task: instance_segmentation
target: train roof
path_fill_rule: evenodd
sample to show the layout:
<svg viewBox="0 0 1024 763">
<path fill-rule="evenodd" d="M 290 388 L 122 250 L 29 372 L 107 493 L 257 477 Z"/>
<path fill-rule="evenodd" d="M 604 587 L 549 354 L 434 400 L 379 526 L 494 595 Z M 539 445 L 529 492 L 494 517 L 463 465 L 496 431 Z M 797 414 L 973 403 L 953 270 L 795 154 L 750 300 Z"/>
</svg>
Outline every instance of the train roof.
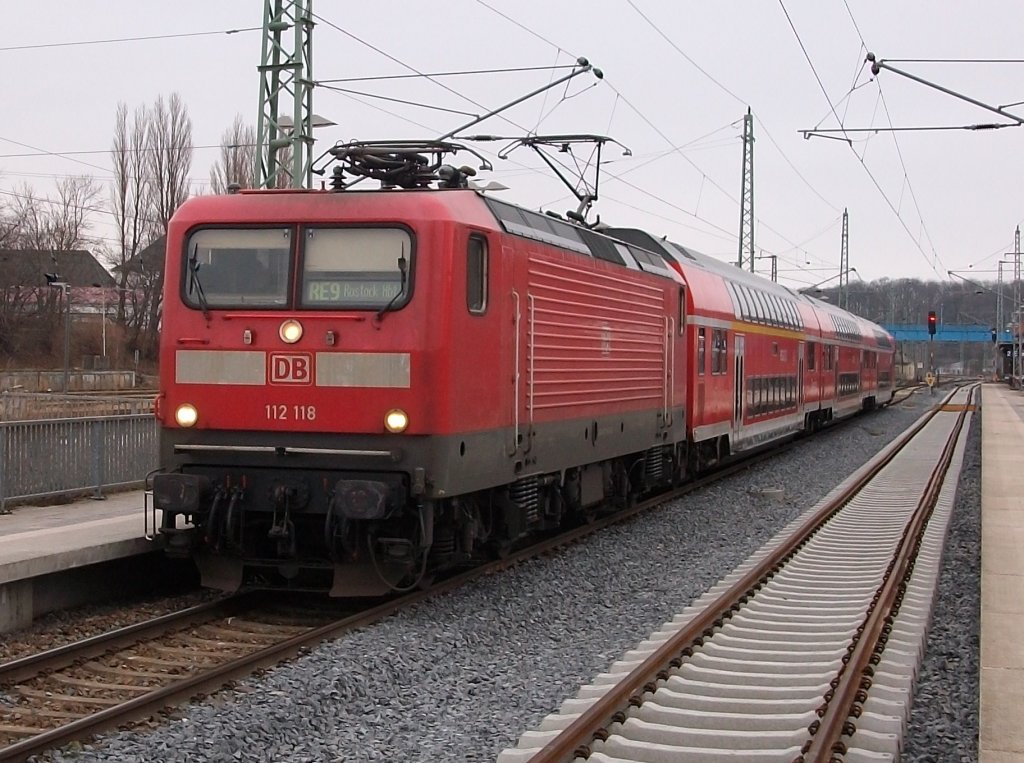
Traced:
<svg viewBox="0 0 1024 763">
<path fill-rule="evenodd" d="M 840 340 L 873 344 L 889 350 L 893 345 L 893 337 L 878 325 L 847 311 L 735 266 L 669 240 L 665 237 L 657 238 L 644 230 L 629 228 L 606 228 L 605 233 L 659 253 L 670 262 L 675 263 L 691 286 L 691 293 L 695 308 L 722 314 L 726 316 L 783 328 L 820 331 L 824 336 Z M 717 280 L 721 285 L 720 290 L 711 286 Z"/>
<path fill-rule="evenodd" d="M 619 265 L 635 271 L 643 271 L 682 283 L 682 277 L 658 254 L 629 243 L 605 236 L 588 228 L 551 215 L 533 211 L 492 197 L 477 189 L 446 189 L 341 191 L 290 189 L 256 190 L 218 196 L 194 197 L 186 202 L 175 215 L 175 223 L 188 227 L 209 223 L 213 220 L 245 224 L 264 224 L 327 221 L 338 220 L 341 215 L 362 220 L 406 220 L 410 222 L 423 222 L 449 219 L 545 243 Z"/>
<path fill-rule="evenodd" d="M 341 217 L 371 220 L 425 222 L 448 219 L 537 241 L 680 282 L 687 280 L 696 309 L 728 317 L 789 329 L 820 331 L 826 336 L 842 340 L 875 342 L 881 347 L 893 347 L 893 337 L 877 325 L 844 310 L 674 242 L 635 228 L 605 228 L 597 231 L 550 214 L 541 213 L 492 197 L 477 189 L 343 190 L 280 189 L 276 190 L 248 190 L 225 195 L 192 197 L 177 210 L 172 223 L 186 228 L 218 221 L 242 224 L 266 224 L 337 220 Z"/>
</svg>

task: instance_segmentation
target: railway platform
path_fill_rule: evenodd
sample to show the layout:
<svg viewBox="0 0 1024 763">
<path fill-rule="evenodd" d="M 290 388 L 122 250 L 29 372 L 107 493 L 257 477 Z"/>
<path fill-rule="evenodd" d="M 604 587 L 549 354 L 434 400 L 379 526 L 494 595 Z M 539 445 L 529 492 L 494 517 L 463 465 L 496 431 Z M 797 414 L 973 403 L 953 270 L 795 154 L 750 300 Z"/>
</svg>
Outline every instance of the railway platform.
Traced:
<svg viewBox="0 0 1024 763">
<path fill-rule="evenodd" d="M 1024 630 L 1024 472 L 1020 450 L 1024 445 L 1024 393 L 999 384 L 985 384 L 982 390 L 982 489 L 981 623 L 979 763 L 1008 763 L 1024 760 L 1024 639 L 1020 638 Z"/>
<path fill-rule="evenodd" d="M 109 495 L 106 500 L 86 499 L 54 506 L 22 506 L 0 517 L 0 633 L 26 626 L 38 615 L 96 599 L 96 585 L 128 590 L 145 582 L 145 570 L 156 569 L 160 555 L 157 543 L 146 539 L 144 523 L 144 491 L 137 490 Z M 138 559 L 138 574 L 126 578 L 121 563 Z"/>
</svg>

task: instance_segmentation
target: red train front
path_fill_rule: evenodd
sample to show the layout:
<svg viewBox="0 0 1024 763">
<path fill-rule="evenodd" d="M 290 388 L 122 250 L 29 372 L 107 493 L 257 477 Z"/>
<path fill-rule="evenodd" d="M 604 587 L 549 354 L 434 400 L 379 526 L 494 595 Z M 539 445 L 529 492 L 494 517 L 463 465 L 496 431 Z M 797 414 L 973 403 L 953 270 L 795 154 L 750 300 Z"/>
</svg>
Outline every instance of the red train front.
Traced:
<svg viewBox="0 0 1024 763">
<path fill-rule="evenodd" d="M 473 559 L 608 498 L 632 494 L 683 469 L 685 373 L 682 279 L 661 261 L 639 266 L 624 245 L 600 244 L 611 252 L 606 259 L 594 255 L 579 227 L 485 198 L 474 190 L 456 189 L 390 191 L 263 191 L 190 199 L 169 226 L 161 350 L 161 470 L 152 483 L 171 550 L 195 555 L 206 584 L 229 590 L 248 585 L 332 590 L 335 595 L 369 595 L 419 583 L 430 571 Z"/>
</svg>

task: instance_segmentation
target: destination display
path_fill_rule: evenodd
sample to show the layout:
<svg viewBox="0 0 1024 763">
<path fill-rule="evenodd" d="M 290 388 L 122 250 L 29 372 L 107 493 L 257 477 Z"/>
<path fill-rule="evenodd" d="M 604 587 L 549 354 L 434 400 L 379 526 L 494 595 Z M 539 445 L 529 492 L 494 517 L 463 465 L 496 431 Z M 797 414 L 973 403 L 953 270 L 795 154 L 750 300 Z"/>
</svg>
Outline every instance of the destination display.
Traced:
<svg viewBox="0 0 1024 763">
<path fill-rule="evenodd" d="M 305 282 L 303 303 L 309 305 L 332 304 L 386 304 L 400 292 L 401 284 L 396 280 L 361 280 L 313 279 Z"/>
</svg>

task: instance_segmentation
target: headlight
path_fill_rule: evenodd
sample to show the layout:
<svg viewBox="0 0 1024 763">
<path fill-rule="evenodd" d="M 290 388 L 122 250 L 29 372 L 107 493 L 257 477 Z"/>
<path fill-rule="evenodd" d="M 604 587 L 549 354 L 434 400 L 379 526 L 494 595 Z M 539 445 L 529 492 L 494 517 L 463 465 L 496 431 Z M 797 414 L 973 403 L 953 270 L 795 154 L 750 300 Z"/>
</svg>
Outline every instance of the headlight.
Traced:
<svg viewBox="0 0 1024 763">
<path fill-rule="evenodd" d="M 192 427 L 196 424 L 198 417 L 198 412 L 194 405 L 187 403 L 178 406 L 175 411 L 175 419 L 178 425 L 184 428 Z"/>
<path fill-rule="evenodd" d="M 401 433 L 407 429 L 409 422 L 408 416 L 402 409 L 392 409 L 386 415 L 384 421 L 386 429 L 392 433 Z"/>
<path fill-rule="evenodd" d="M 302 325 L 298 321 L 290 318 L 282 323 L 279 330 L 279 336 L 285 343 L 292 344 L 296 343 L 302 337 L 303 331 Z"/>
</svg>

